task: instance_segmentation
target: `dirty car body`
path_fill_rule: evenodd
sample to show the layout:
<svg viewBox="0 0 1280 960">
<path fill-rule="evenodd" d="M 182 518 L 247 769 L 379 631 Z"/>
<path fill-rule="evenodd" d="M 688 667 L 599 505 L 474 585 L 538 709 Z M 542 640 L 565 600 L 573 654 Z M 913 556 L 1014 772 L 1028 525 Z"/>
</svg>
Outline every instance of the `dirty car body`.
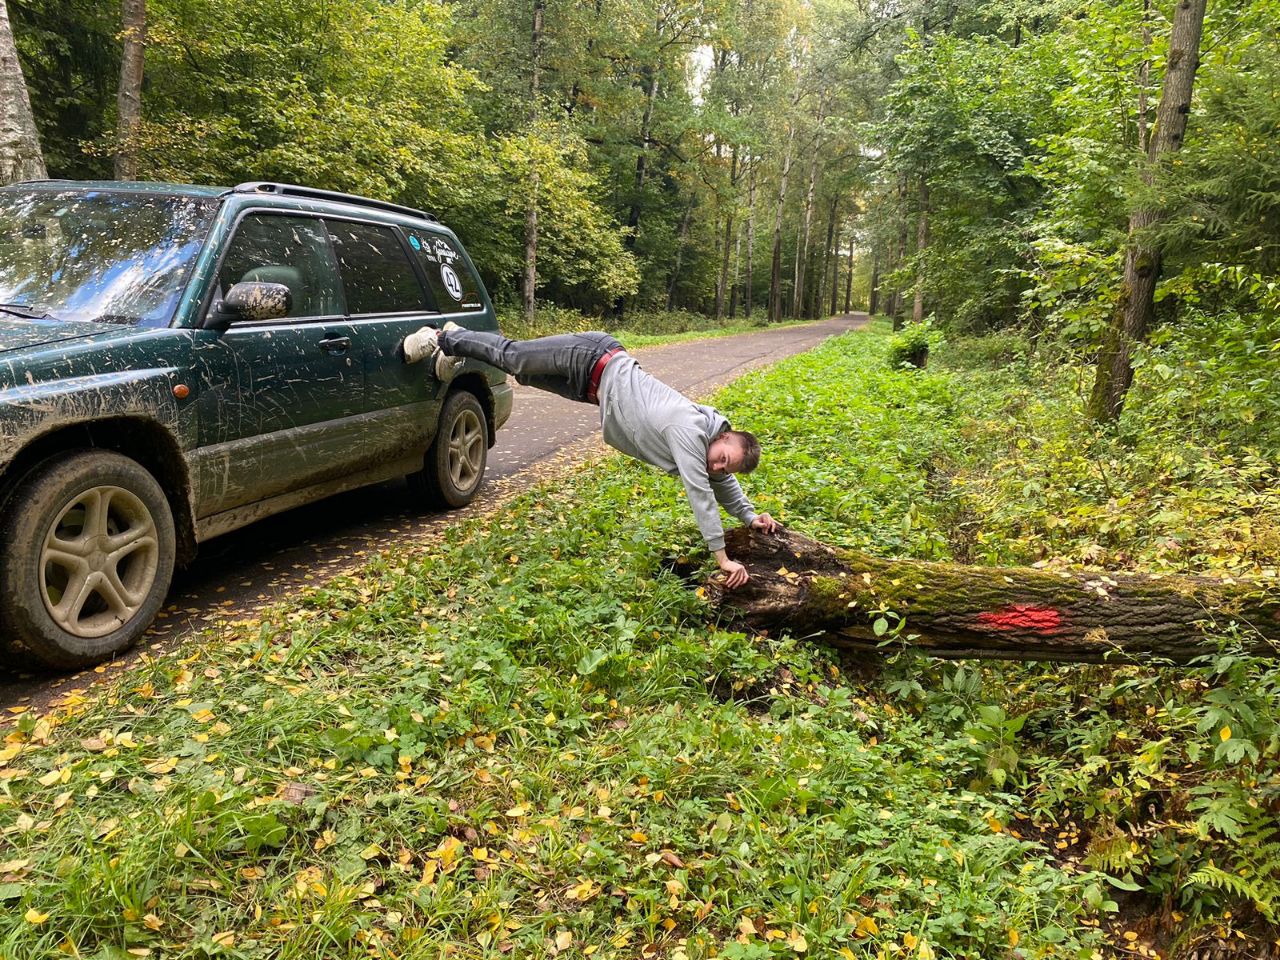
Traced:
<svg viewBox="0 0 1280 960">
<path fill-rule="evenodd" d="M 449 385 L 438 382 L 423 365 L 405 365 L 397 350 L 404 336 L 425 324 L 497 329 L 493 307 L 459 239 L 427 213 L 362 198 L 279 184 L 253 183 L 226 189 L 156 184 L 47 181 L 0 188 L 0 577 L 0 635 L 16 662 L 73 668 L 103 658 L 136 641 L 162 602 L 173 564 L 190 560 L 200 542 L 280 511 L 363 485 L 406 474 L 416 492 L 445 506 L 460 506 L 474 497 L 495 432 L 510 416 L 512 392 L 500 370 L 471 361 Z"/>
</svg>

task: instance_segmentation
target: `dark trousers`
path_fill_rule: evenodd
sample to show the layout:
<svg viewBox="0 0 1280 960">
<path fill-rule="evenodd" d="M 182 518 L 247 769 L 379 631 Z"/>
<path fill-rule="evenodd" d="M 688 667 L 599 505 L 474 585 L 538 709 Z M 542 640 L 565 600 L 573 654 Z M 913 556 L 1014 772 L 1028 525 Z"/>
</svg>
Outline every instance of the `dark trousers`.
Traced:
<svg viewBox="0 0 1280 960">
<path fill-rule="evenodd" d="M 499 333 L 465 330 L 452 330 L 439 333 L 438 345 L 445 355 L 477 359 L 515 376 L 519 383 L 548 391 L 572 400 L 586 402 L 591 374 L 596 362 L 605 354 L 622 346 L 615 338 L 604 332 L 588 332 L 557 335 L 522 341 L 510 340 Z"/>
</svg>

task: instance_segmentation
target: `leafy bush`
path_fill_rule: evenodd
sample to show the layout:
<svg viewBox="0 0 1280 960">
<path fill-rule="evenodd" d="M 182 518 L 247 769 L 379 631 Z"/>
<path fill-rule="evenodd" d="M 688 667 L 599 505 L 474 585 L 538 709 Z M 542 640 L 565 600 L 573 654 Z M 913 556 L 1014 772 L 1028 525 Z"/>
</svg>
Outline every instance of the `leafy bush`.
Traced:
<svg viewBox="0 0 1280 960">
<path fill-rule="evenodd" d="M 895 366 L 907 365 L 918 368 L 924 368 L 931 352 L 943 343 L 941 332 L 936 329 L 930 319 L 919 323 L 911 323 L 891 339 L 888 348 L 888 360 Z"/>
</svg>

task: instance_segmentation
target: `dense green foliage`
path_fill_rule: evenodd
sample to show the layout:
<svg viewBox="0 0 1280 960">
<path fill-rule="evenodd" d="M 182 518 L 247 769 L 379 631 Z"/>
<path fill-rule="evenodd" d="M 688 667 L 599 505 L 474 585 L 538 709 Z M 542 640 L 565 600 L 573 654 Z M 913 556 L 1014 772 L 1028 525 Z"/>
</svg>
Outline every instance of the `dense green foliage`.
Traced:
<svg viewBox="0 0 1280 960">
<path fill-rule="evenodd" d="M 1 752 L 0 827 L 9 846 L 1 952 L 34 957 L 66 943 L 86 957 L 148 947 L 176 957 L 428 956 L 450 945 L 453 955 L 735 957 L 1086 957 L 1127 930 L 1188 942 L 1229 923 L 1251 938 L 1280 891 L 1273 822 L 1280 805 L 1280 671 L 1224 650 L 1192 670 L 939 663 L 900 653 L 878 677 L 858 679 L 801 638 L 754 639 L 708 625 L 701 599 L 668 568 L 698 537 L 667 477 L 617 457 L 460 527 L 429 548 L 380 557 L 367 569 L 250 620 L 226 624 L 201 645 L 152 660 L 48 717 L 24 716 Z M 1255 463 L 1228 456 L 1212 422 L 1186 423 L 1177 400 L 1148 404 L 1138 437 L 1097 437 L 1065 401 L 1076 387 L 1072 369 L 1019 361 L 992 371 L 983 361 L 1023 354 L 1018 341 L 944 344 L 927 372 L 892 365 L 884 328 L 849 336 L 738 383 L 717 402 L 763 437 L 768 455 L 748 484 L 758 504 L 813 535 L 886 554 L 1060 563 L 1087 556 L 1124 566 L 1274 575 L 1280 556 L 1280 494 L 1259 482 Z M 1275 419 L 1258 436 L 1268 449 L 1277 441 Z"/>
<path fill-rule="evenodd" d="M 934 315 L 946 329 L 971 334 L 1014 326 L 1088 356 L 1116 305 L 1129 213 L 1140 204 L 1163 211 L 1153 235 L 1165 256 L 1159 318 L 1176 329 L 1193 311 L 1233 313 L 1257 324 L 1276 312 L 1246 279 L 1273 284 L 1280 251 L 1280 107 L 1276 0 L 1229 0 L 1209 10 L 1184 149 L 1145 185 L 1140 167 L 1164 76 L 1172 5 L 1134 0 L 914 0 L 893 4 L 844 0 L 704 0 L 687 6 L 663 1 L 480 0 L 472 5 L 342 0 L 291 0 L 282 7 L 257 0 L 152 0 L 142 130 L 133 146 L 146 177 L 215 182 L 276 178 L 368 193 L 434 209 L 465 238 L 499 302 L 515 304 L 526 256 L 526 213 L 537 207 L 538 297 L 547 304 L 620 317 L 626 309 L 684 308 L 721 317 L 759 311 L 774 290 L 782 315 L 811 316 L 876 300 L 895 315 Z M 115 144 L 113 97 L 120 45 L 115 0 L 15 0 L 13 18 L 52 175 L 108 176 Z"/>
</svg>

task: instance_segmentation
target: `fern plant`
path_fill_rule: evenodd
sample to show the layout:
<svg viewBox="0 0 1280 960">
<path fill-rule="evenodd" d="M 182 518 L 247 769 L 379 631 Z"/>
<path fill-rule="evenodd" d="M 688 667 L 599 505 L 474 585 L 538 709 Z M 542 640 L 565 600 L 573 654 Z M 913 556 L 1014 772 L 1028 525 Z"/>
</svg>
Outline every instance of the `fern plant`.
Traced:
<svg viewBox="0 0 1280 960">
<path fill-rule="evenodd" d="M 1280 828 L 1266 824 L 1254 824 L 1234 846 L 1234 856 L 1230 871 L 1219 867 L 1212 860 L 1192 873 L 1188 879 L 1189 883 L 1206 885 L 1226 892 L 1240 899 L 1249 901 L 1267 921 L 1280 923 Z"/>
</svg>

